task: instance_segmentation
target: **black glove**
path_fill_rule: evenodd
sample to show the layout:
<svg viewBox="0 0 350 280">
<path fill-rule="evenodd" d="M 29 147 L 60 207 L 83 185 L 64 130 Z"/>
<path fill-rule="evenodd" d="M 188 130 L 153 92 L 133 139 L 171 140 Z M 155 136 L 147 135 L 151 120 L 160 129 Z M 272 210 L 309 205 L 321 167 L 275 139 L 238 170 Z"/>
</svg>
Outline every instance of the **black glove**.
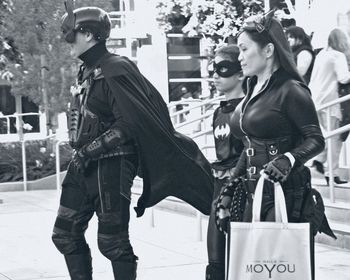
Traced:
<svg viewBox="0 0 350 280">
<path fill-rule="evenodd" d="M 275 182 L 279 182 L 281 183 L 285 181 L 291 171 L 292 167 L 291 163 L 288 157 L 284 155 L 281 155 L 264 165 L 264 173 L 268 175 L 268 179 L 269 179 Z"/>
<path fill-rule="evenodd" d="M 77 172 L 83 174 L 85 174 L 85 172 L 91 160 L 91 159 L 84 154 L 84 149 L 82 148 L 83 149 L 76 150 L 73 156 L 71 163 L 76 171 Z"/>
</svg>

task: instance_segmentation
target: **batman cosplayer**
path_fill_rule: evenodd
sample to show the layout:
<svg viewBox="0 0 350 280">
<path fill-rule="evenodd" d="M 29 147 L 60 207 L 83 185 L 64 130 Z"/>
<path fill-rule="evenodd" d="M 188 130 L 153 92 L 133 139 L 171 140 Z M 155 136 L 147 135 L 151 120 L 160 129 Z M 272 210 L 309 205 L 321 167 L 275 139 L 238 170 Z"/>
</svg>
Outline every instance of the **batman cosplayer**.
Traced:
<svg viewBox="0 0 350 280">
<path fill-rule="evenodd" d="M 90 250 L 84 236 L 88 223 L 96 211 L 98 219 L 98 245 L 101 253 L 111 261 L 115 280 L 136 280 L 137 258 L 130 243 L 128 229 L 130 214 L 131 188 L 135 175 L 141 170 L 143 181 L 143 191 L 135 209 L 138 216 L 142 215 L 147 207 L 151 207 L 169 195 L 174 196 L 187 202 L 203 213 L 208 215 L 210 211 L 213 188 L 210 165 L 192 140 L 176 132 L 172 126 L 167 107 L 160 94 L 153 86 L 139 71 L 135 64 L 126 58 L 109 53 L 106 48 L 106 40 L 109 36 L 111 27 L 110 20 L 106 12 L 96 7 L 86 7 L 73 10 L 73 1 L 66 1 L 67 13 L 63 16 L 62 27 L 64 39 L 71 47 L 71 54 L 83 61 L 78 74 L 77 83 L 71 90 L 73 97 L 70 107 L 69 120 L 69 133 L 70 143 L 75 151 L 63 183 L 59 209 L 52 236 L 53 241 L 58 250 L 64 255 L 71 279 L 92 279 L 92 267 Z"/>
</svg>

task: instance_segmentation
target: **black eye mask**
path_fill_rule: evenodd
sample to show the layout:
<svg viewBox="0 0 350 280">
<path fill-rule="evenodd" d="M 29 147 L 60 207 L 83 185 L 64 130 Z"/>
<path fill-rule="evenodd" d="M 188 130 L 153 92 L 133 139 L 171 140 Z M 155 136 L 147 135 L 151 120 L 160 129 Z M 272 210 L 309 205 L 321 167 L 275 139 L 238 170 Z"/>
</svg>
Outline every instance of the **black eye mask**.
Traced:
<svg viewBox="0 0 350 280">
<path fill-rule="evenodd" d="M 230 77 L 241 71 L 241 66 L 239 62 L 233 62 L 228 60 L 224 60 L 216 64 L 215 61 L 213 64 L 214 72 L 218 74 L 220 77 L 224 77 L 225 78 Z"/>
</svg>

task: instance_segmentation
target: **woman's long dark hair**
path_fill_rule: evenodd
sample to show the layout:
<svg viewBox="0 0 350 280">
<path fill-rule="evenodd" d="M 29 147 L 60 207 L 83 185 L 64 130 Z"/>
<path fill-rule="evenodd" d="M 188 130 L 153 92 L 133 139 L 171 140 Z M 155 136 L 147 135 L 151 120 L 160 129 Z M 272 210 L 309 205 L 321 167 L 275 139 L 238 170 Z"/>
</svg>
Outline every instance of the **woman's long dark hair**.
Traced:
<svg viewBox="0 0 350 280">
<path fill-rule="evenodd" d="M 286 29 L 285 33 L 288 37 L 288 35 L 293 38 L 300 40 L 301 45 L 308 47 L 312 49 L 311 41 L 309 36 L 306 33 L 303 28 L 302 28 L 298 26 L 291 26 Z M 295 46 L 298 47 L 300 46 Z"/>
<path fill-rule="evenodd" d="M 273 17 L 273 13 L 269 13 L 264 17 L 260 18 L 260 21 L 253 20 L 253 24 L 248 18 L 244 24 L 240 33 L 245 32 L 247 33 L 249 37 L 261 47 L 265 47 L 268 43 L 272 43 L 275 47 L 276 55 L 281 67 L 293 78 L 301 82 L 304 82 L 297 69 L 292 51 L 291 50 L 288 41 L 281 25 L 279 21 Z"/>
</svg>

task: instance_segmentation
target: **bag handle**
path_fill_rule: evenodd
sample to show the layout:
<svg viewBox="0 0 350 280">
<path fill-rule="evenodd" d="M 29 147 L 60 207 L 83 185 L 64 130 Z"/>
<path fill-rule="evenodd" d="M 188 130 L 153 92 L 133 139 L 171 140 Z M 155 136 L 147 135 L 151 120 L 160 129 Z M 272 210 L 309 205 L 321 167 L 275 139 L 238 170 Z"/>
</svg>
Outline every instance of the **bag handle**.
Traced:
<svg viewBox="0 0 350 280">
<path fill-rule="evenodd" d="M 278 182 L 274 183 L 275 205 L 275 218 L 276 222 L 288 223 L 288 220 L 285 199 L 284 194 L 280 183 Z M 263 173 L 260 177 L 256 186 L 256 189 L 254 194 L 253 205 L 253 213 L 252 222 L 260 222 L 261 213 L 261 209 L 263 193 L 264 182 L 266 178 L 264 174 Z"/>
</svg>

